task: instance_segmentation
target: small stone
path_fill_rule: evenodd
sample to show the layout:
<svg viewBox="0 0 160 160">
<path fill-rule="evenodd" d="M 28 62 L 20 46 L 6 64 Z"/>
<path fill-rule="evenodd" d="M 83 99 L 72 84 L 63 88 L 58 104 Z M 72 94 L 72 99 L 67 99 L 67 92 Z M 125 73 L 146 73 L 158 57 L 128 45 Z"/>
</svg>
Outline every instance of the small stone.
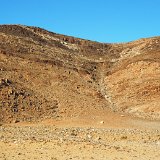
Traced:
<svg viewBox="0 0 160 160">
<path fill-rule="evenodd" d="M 9 95 L 13 93 L 13 90 L 11 89 L 9 89 L 8 92 Z"/>
<path fill-rule="evenodd" d="M 100 121 L 100 124 L 104 124 L 104 121 Z"/>
<path fill-rule="evenodd" d="M 17 123 L 21 121 L 19 120 L 15 119 L 17 120 L 13 120 L 13 123 Z"/>
<path fill-rule="evenodd" d="M 5 81 L 7 84 L 11 84 L 11 81 L 9 79 L 5 79 Z"/>
<path fill-rule="evenodd" d="M 91 135 L 87 135 L 87 136 L 90 140 L 92 136 Z"/>
<path fill-rule="evenodd" d="M 97 141 L 101 139 L 99 136 L 95 139 Z"/>
<path fill-rule="evenodd" d="M 122 136 L 121 139 L 123 140 L 127 139 L 127 136 Z"/>
<path fill-rule="evenodd" d="M 72 131 L 71 136 L 77 136 L 77 133 L 73 132 Z"/>
</svg>

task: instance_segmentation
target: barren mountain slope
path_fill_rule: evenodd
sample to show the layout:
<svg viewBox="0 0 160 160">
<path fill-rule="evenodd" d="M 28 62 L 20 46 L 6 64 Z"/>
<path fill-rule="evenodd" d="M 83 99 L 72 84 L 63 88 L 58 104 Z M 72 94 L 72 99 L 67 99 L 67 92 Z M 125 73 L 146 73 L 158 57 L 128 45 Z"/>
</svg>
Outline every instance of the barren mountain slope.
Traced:
<svg viewBox="0 0 160 160">
<path fill-rule="evenodd" d="M 4 122 L 21 121 L 29 121 L 47 118 L 68 117 L 74 117 L 83 115 L 91 116 L 100 110 L 102 111 L 109 107 L 112 111 L 125 112 L 140 117 L 154 119 L 160 119 L 160 106 L 159 102 L 160 96 L 160 38 L 156 37 L 147 39 L 142 39 L 134 42 L 119 44 L 104 44 L 57 34 L 39 28 L 17 25 L 1 25 L 0 28 L 0 112 L 0 121 Z"/>
</svg>

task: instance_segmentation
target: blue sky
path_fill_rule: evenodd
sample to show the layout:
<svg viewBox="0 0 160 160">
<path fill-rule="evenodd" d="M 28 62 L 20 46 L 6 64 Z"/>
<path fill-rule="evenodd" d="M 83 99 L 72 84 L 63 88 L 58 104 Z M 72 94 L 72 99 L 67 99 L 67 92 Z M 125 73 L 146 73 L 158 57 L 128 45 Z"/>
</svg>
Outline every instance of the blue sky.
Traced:
<svg viewBox="0 0 160 160">
<path fill-rule="evenodd" d="M 41 27 L 54 32 L 73 36 L 96 41 L 103 42 L 126 42 L 145 37 L 160 36 L 160 0 L 0 0 L 0 24 L 21 24 Z"/>
</svg>

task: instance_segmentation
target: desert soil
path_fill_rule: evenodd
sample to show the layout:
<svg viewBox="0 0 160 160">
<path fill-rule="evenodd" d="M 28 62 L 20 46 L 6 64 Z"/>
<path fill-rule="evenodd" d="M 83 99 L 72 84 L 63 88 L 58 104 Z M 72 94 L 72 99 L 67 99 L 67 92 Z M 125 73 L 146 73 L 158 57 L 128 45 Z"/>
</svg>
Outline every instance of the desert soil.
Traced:
<svg viewBox="0 0 160 160">
<path fill-rule="evenodd" d="M 160 125 L 159 121 L 149 121 L 135 118 L 124 115 L 119 115 L 115 113 L 108 112 L 105 116 L 99 116 L 95 115 L 91 118 L 85 117 L 74 118 L 54 120 L 50 119 L 41 122 L 31 123 L 27 123 L 23 122 L 8 124 L 3 124 L 0 128 L 0 149 L 1 147 L 0 156 L 0 160 L 29 160 L 60 160 L 79 159 L 88 160 L 92 159 L 99 160 L 137 160 L 160 160 Z"/>
</svg>

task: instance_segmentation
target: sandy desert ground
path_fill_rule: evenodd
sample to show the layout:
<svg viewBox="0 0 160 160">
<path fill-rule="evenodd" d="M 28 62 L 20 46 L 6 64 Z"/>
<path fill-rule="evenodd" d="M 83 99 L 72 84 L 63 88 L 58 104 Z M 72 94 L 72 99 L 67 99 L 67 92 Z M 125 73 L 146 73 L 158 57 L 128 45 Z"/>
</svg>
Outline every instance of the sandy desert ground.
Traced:
<svg viewBox="0 0 160 160">
<path fill-rule="evenodd" d="M 160 160 L 160 125 L 159 121 L 149 121 L 132 118 L 123 115 L 115 115 L 113 113 L 102 117 L 95 116 L 91 119 L 83 117 L 82 119 L 78 118 L 58 120 L 46 120 L 42 122 L 32 123 L 25 123 L 5 124 L 0 127 L 0 160 L 16 160 L 18 159 L 23 160 L 67 160 L 71 159 L 76 160 L 80 159 L 87 160 L 93 159 L 98 160 Z"/>
</svg>

